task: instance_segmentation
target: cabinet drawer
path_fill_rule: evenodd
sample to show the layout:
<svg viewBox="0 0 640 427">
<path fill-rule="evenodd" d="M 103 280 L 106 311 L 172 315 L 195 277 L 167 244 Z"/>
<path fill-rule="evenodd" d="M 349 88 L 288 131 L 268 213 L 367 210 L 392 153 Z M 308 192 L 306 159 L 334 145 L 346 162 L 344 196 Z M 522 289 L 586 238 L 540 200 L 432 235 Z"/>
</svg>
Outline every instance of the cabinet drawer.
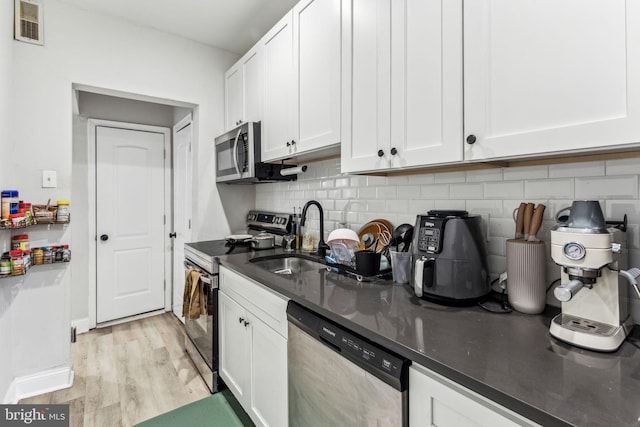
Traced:
<svg viewBox="0 0 640 427">
<path fill-rule="evenodd" d="M 287 327 L 286 308 L 288 299 L 276 293 L 263 285 L 259 283 L 221 266 L 220 271 L 220 288 L 228 295 L 234 299 L 254 315 L 258 317 L 265 323 L 285 338 L 287 337 Z"/>
</svg>

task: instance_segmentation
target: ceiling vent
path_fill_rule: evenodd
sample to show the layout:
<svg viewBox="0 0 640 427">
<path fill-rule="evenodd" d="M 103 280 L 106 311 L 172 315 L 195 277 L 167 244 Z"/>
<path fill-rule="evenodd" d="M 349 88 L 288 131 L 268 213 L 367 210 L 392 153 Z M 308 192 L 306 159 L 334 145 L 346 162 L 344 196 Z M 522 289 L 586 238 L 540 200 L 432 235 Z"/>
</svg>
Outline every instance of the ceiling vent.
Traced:
<svg viewBox="0 0 640 427">
<path fill-rule="evenodd" d="M 29 43 L 43 45 L 43 27 L 42 4 L 33 0 L 15 0 L 15 29 L 14 39 Z"/>
</svg>

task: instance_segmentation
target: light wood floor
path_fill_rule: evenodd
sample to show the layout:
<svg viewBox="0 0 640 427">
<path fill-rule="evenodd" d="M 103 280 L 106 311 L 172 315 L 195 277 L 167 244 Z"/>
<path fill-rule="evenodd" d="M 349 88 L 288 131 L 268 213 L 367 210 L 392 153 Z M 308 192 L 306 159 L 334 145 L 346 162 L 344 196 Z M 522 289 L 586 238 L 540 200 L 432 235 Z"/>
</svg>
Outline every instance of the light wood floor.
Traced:
<svg viewBox="0 0 640 427">
<path fill-rule="evenodd" d="M 184 350 L 184 330 L 180 321 L 171 312 L 130 322 L 94 330 L 77 336 L 77 342 L 71 345 L 72 368 L 75 374 L 73 387 L 23 400 L 19 403 L 47 404 L 52 403 L 68 403 L 70 407 L 70 426 L 113 427 L 120 426 L 127 427 L 208 396 L 209 391 Z"/>
</svg>

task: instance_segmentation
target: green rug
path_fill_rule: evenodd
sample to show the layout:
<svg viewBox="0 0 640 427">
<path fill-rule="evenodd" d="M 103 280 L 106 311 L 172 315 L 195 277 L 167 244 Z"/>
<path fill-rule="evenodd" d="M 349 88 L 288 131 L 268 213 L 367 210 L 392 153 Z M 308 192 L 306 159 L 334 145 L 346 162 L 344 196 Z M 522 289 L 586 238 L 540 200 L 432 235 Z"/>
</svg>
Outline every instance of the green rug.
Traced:
<svg viewBox="0 0 640 427">
<path fill-rule="evenodd" d="M 229 427 L 244 427 L 253 425 L 244 413 L 238 416 L 227 399 L 224 392 L 214 394 L 210 396 L 148 420 L 136 425 L 140 427 L 173 427 L 177 426 L 188 427 L 194 426 Z"/>
</svg>

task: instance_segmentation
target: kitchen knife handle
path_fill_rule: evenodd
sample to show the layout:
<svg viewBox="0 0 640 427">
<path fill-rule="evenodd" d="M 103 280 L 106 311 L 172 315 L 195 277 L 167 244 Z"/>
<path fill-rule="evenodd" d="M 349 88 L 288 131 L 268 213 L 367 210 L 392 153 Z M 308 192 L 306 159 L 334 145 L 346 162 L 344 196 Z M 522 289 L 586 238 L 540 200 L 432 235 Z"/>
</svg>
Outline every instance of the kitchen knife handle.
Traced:
<svg viewBox="0 0 640 427">
<path fill-rule="evenodd" d="M 535 209 L 533 215 L 530 226 L 529 233 L 528 231 L 529 236 L 529 240 L 537 240 L 536 236 L 541 226 L 545 209 L 545 205 L 539 204 Z"/>
<path fill-rule="evenodd" d="M 523 223 L 524 227 L 524 236 L 525 240 L 528 239 L 531 222 L 534 210 L 534 204 L 532 203 L 527 203 L 525 210 Z"/>
<path fill-rule="evenodd" d="M 515 219 L 516 224 L 516 228 L 515 239 L 519 239 L 523 238 L 524 234 L 524 216 L 525 212 L 526 204 L 525 202 L 522 202 L 516 210 L 517 212 L 517 216 Z"/>
</svg>

